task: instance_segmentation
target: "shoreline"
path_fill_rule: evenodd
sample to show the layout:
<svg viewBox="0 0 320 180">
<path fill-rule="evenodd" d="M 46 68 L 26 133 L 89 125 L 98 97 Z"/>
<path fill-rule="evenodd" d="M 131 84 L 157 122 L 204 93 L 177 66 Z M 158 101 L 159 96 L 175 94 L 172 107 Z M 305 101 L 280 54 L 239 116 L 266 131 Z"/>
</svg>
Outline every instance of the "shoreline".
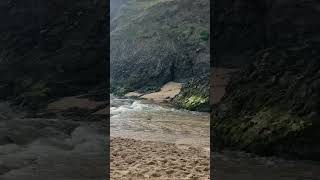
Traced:
<svg viewBox="0 0 320 180">
<path fill-rule="evenodd" d="M 118 98 L 125 99 L 140 100 L 145 103 L 148 104 L 154 104 L 159 105 L 165 107 L 173 108 L 181 110 L 185 110 L 195 112 L 211 113 L 209 111 L 205 110 L 192 110 L 187 108 L 180 105 L 176 101 L 176 97 L 180 96 L 183 92 L 182 87 L 183 87 L 183 83 L 173 82 L 175 81 L 170 81 L 163 85 L 159 91 L 155 91 L 147 92 L 142 93 L 138 91 L 132 91 L 120 96 L 118 96 Z M 191 101 L 192 101 L 194 97 L 190 97 L 189 99 L 184 99 L 185 103 L 191 99 Z M 195 102 L 193 103 L 197 103 L 199 102 Z"/>
<path fill-rule="evenodd" d="M 118 114 L 114 114 L 113 122 L 119 122 L 133 117 L 137 124 L 128 123 L 124 126 L 114 123 L 115 128 L 113 133 L 111 128 L 111 180 L 123 180 L 127 179 L 138 180 L 149 179 L 153 180 L 174 179 L 189 179 L 208 180 L 210 172 L 209 139 L 203 139 L 203 132 L 193 128 L 195 123 L 199 123 L 197 120 L 201 122 L 200 129 L 207 125 L 207 122 L 201 121 L 210 117 L 208 113 L 207 116 L 200 116 L 196 119 L 186 110 L 182 112 L 178 111 L 165 110 L 161 108 L 158 111 L 156 106 L 167 107 L 169 106 L 158 101 L 156 102 L 146 99 L 135 99 L 143 104 L 150 104 L 152 107 L 141 106 L 147 109 L 139 110 L 139 103 L 135 105 L 138 110 L 134 111 L 130 106 L 126 105 L 128 109 L 129 114 L 125 113 L 121 116 L 122 112 Z M 140 114 L 140 111 L 145 113 L 149 112 L 149 108 L 153 109 L 152 105 L 155 105 L 154 110 L 158 113 L 155 113 L 151 110 L 150 114 Z M 182 121 L 178 120 L 180 118 L 187 118 Z M 128 112 L 124 109 L 120 108 L 123 112 Z M 127 97 L 121 97 L 121 98 L 132 99 Z M 133 125 L 132 129 L 128 128 Z M 167 133 L 162 132 L 164 129 Z"/>
</svg>

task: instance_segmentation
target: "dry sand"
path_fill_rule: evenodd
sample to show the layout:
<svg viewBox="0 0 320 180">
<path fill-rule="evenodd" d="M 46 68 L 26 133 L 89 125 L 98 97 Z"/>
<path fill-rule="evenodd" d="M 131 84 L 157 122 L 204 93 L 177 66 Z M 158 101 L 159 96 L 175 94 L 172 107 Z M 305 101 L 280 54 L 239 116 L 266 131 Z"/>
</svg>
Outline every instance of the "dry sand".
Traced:
<svg viewBox="0 0 320 180">
<path fill-rule="evenodd" d="M 146 179 L 155 180 L 182 180 L 186 179 L 195 180 L 205 180 L 209 179 L 209 157 L 202 149 L 188 146 L 179 147 L 174 144 L 168 143 L 147 141 L 143 141 L 131 139 L 119 138 L 114 138 L 111 142 L 111 180 L 142 180 Z"/>
<path fill-rule="evenodd" d="M 162 102 L 171 100 L 173 98 L 180 93 L 182 86 L 182 84 L 181 83 L 173 82 L 169 82 L 163 86 L 159 92 L 156 92 L 148 94 L 141 96 L 141 97 L 145 99 L 150 100 L 157 102 Z"/>
<path fill-rule="evenodd" d="M 125 97 L 138 97 L 147 100 L 152 101 L 156 103 L 168 102 L 169 101 L 181 92 L 182 85 L 181 83 L 173 82 L 174 81 L 166 83 L 163 87 L 162 87 L 160 91 L 146 94 L 142 94 L 137 92 L 130 92 L 125 95 Z"/>
</svg>

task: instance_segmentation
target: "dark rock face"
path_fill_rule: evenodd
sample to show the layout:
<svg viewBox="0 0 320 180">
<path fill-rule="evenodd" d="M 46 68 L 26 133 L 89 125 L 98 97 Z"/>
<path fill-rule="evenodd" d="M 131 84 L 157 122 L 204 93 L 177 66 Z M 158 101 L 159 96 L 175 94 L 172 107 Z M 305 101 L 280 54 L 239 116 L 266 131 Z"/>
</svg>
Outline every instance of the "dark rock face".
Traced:
<svg viewBox="0 0 320 180">
<path fill-rule="evenodd" d="M 280 44 L 285 45 L 294 44 L 298 42 L 303 42 L 307 40 L 319 41 L 320 22 L 317 20 L 320 15 L 319 2 L 315 0 L 301 1 L 279 0 L 235 0 L 227 0 L 223 1 L 215 1 L 214 3 L 212 23 L 215 28 L 213 36 L 214 60 L 213 64 L 221 66 L 241 66 L 250 62 L 252 56 L 258 51 L 265 48 L 272 47 Z"/>
<path fill-rule="evenodd" d="M 111 85 L 133 90 L 149 87 L 157 88 L 169 81 L 187 82 L 193 77 L 205 76 L 209 77 L 209 12 L 209 0 L 196 0 L 160 1 L 139 1 L 135 2 L 128 0 L 120 9 L 115 17 L 111 20 L 111 56 Z"/>
<path fill-rule="evenodd" d="M 0 90 L 2 98 L 13 97 L 19 97 L 19 102 L 34 100 L 41 101 L 48 98 L 73 94 L 85 91 L 102 84 L 106 84 L 106 70 L 107 64 L 106 60 L 107 52 L 107 13 L 108 7 L 106 1 L 66 1 L 56 0 L 47 2 L 38 0 L 30 1 L 0 1 L 1 14 L 0 37 L 0 52 L 1 56 L 0 67 Z"/>
<path fill-rule="evenodd" d="M 320 97 L 319 90 L 320 68 L 319 53 L 320 47 L 319 34 L 320 22 L 315 19 L 320 16 L 320 3 L 316 1 L 282 1 L 278 0 L 268 1 L 239 1 L 225 1 L 217 3 L 216 10 L 217 34 L 215 34 L 217 39 L 215 43 L 217 58 L 216 67 L 228 65 L 242 67 L 241 71 L 234 76 L 227 87 L 225 95 L 221 102 L 214 107 L 212 115 L 213 123 L 212 137 L 217 149 L 228 148 L 256 153 L 264 155 L 279 155 L 285 157 L 320 160 L 319 132 L 319 117 Z M 225 8 L 221 8 L 224 4 Z"/>
</svg>

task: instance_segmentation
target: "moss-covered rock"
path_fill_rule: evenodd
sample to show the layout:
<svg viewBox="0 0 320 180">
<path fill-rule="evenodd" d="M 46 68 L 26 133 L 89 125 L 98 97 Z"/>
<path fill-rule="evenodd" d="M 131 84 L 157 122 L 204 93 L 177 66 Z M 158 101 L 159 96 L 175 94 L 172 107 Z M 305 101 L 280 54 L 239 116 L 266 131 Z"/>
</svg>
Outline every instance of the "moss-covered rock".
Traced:
<svg viewBox="0 0 320 180">
<path fill-rule="evenodd" d="M 24 96 L 27 97 L 36 97 L 43 98 L 48 97 L 50 92 L 50 88 L 48 88 L 46 83 L 44 81 L 40 81 L 36 83 L 31 86 L 30 90 L 24 93 Z"/>
<path fill-rule="evenodd" d="M 46 103 L 50 98 L 50 88 L 48 87 L 46 82 L 43 81 L 39 81 L 34 83 L 20 95 L 15 100 L 18 104 L 29 107 L 29 108 L 36 109 L 46 104 Z"/>
<path fill-rule="evenodd" d="M 319 84 L 320 72 L 320 63 L 319 59 L 320 55 L 312 44 L 306 45 L 297 44 L 293 47 L 279 48 L 270 49 L 259 53 L 255 56 L 255 62 L 245 68 L 233 77 L 226 89 L 226 94 L 218 104 L 213 109 L 212 117 L 213 121 L 213 129 L 212 136 L 216 148 L 230 148 L 239 150 L 243 150 L 264 155 L 280 155 L 286 157 L 290 157 L 320 160 L 319 154 L 320 150 L 319 140 L 320 118 L 319 108 L 320 102 L 320 88 Z"/>
<path fill-rule="evenodd" d="M 192 96 L 188 98 L 181 104 L 183 108 L 191 110 L 197 109 L 199 106 L 203 106 L 202 105 L 207 103 L 208 102 L 208 98 L 206 97 L 204 97 L 193 95 Z"/>
<path fill-rule="evenodd" d="M 182 87 L 180 94 L 175 97 L 172 102 L 176 107 L 185 109 L 193 111 L 204 111 L 208 112 L 210 111 L 209 100 L 209 85 L 205 78 L 203 79 L 194 79 L 190 81 Z"/>
<path fill-rule="evenodd" d="M 282 111 L 275 107 L 271 109 L 263 109 L 259 111 L 254 115 L 244 120 L 242 116 L 237 119 L 231 120 L 230 124 L 223 127 L 219 125 L 214 127 L 218 129 L 222 128 L 228 131 L 229 136 L 226 136 L 226 140 L 230 136 L 230 141 L 233 142 L 240 143 L 241 148 L 246 148 L 252 150 L 263 150 L 259 153 L 263 153 L 268 146 L 272 144 L 276 143 L 290 136 L 293 138 L 297 136 L 301 132 L 307 129 L 311 125 L 310 122 L 306 121 L 305 118 L 290 114 L 290 112 Z M 242 121 L 239 125 L 237 121 Z"/>
<path fill-rule="evenodd" d="M 124 87 L 116 86 L 115 87 L 113 86 L 110 91 L 111 93 L 117 96 L 121 97 L 128 93 L 129 91 L 130 93 L 130 90 Z"/>
</svg>

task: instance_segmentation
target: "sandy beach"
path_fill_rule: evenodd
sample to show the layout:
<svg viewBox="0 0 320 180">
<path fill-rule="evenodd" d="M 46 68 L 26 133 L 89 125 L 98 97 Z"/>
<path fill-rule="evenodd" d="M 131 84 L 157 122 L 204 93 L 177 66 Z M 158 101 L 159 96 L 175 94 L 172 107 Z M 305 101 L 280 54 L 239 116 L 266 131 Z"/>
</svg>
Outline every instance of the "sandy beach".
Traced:
<svg viewBox="0 0 320 180">
<path fill-rule="evenodd" d="M 209 159 L 209 115 L 195 112 L 182 111 L 160 105 L 169 101 L 180 92 L 182 84 L 174 82 L 169 82 L 162 87 L 160 91 L 148 94 L 141 94 L 134 92 L 127 94 L 127 96 L 138 96 L 140 99 L 133 102 L 128 99 L 116 99 L 111 100 L 111 179 L 116 180 L 205 180 L 209 179 L 210 166 Z"/>
<path fill-rule="evenodd" d="M 131 180 L 141 180 L 145 179 L 164 180 L 182 180 L 186 179 L 195 180 L 205 180 L 209 179 L 209 156 L 201 150 L 201 149 L 189 146 L 178 146 L 172 143 L 168 143 L 149 141 L 143 141 L 125 138 L 113 138 L 111 142 L 111 179 L 116 180 L 122 180 L 126 179 Z"/>
</svg>

